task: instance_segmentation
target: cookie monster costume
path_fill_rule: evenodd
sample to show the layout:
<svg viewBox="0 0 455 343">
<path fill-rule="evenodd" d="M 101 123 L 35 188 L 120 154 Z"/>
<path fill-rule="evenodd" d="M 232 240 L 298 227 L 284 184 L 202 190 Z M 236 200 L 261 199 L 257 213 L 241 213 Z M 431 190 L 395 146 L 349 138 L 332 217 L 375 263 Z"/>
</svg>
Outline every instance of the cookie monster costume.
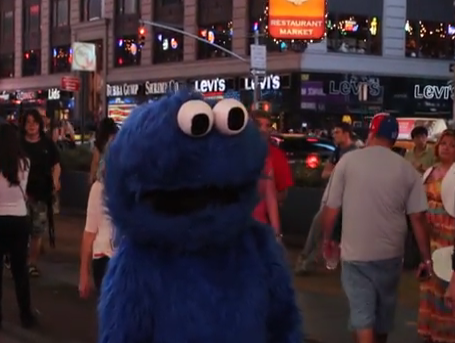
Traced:
<svg viewBox="0 0 455 343">
<path fill-rule="evenodd" d="M 283 250 L 276 240 L 272 229 L 253 220 L 251 214 L 257 201 L 257 184 L 266 158 L 267 146 L 241 103 L 232 99 L 221 100 L 212 108 L 196 93 L 182 91 L 176 94 L 167 96 L 154 103 L 138 107 L 125 122 L 109 150 L 106 169 L 106 202 L 120 240 L 116 254 L 112 259 L 105 277 L 99 305 L 100 332 L 99 343 L 302 343 L 301 320 Z"/>
</svg>

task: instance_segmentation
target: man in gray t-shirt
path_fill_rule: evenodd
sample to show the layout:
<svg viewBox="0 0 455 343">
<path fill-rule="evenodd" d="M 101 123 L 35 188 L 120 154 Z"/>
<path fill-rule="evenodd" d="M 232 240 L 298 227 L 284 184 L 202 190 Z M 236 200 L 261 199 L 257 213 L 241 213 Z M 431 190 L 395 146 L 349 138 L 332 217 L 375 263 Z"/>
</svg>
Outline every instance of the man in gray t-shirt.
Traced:
<svg viewBox="0 0 455 343">
<path fill-rule="evenodd" d="M 373 118 L 368 147 L 351 152 L 341 159 L 335 168 L 328 185 L 326 202 L 321 217 L 321 223 L 324 233 L 324 254 L 329 257 L 332 253 L 330 243 L 333 225 L 341 207 L 343 232 L 341 239 L 342 284 L 350 305 L 351 312 L 350 321 L 351 327 L 356 331 L 359 342 L 382 342 L 392 330 L 399 278 L 401 273 L 405 239 L 407 230 L 406 213 L 410 216 L 416 238 L 425 263 L 421 266 L 431 275 L 431 257 L 424 213 L 427 209 L 427 200 L 421 178 L 412 165 L 390 149 L 393 145 L 398 134 L 398 124 L 395 118 L 382 114 Z"/>
</svg>

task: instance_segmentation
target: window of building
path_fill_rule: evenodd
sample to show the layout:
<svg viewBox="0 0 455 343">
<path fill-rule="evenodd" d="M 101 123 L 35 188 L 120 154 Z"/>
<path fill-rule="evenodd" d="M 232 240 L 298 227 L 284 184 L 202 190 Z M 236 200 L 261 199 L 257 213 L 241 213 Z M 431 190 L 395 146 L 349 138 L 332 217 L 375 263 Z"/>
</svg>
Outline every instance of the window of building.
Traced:
<svg viewBox="0 0 455 343">
<path fill-rule="evenodd" d="M 166 30 L 161 32 L 154 32 L 153 57 L 153 63 L 168 63 L 182 61 L 183 59 L 183 39 L 184 39 L 182 34 L 174 33 Z"/>
<path fill-rule="evenodd" d="M 40 50 L 28 50 L 30 51 L 25 51 L 23 54 L 22 71 L 22 75 L 25 76 L 41 75 L 41 61 Z"/>
<path fill-rule="evenodd" d="M 214 43 L 228 50 L 232 50 L 232 33 L 233 35 L 232 21 L 229 22 L 217 24 L 205 27 L 200 27 L 198 32 L 199 36 L 210 43 Z M 229 54 L 222 50 L 210 44 L 200 41 L 198 41 L 197 45 L 197 49 L 198 59 L 204 59 L 224 57 L 229 57 Z"/>
<path fill-rule="evenodd" d="M 287 51 L 290 47 L 290 41 L 278 40 L 267 36 L 267 21 L 264 17 L 260 17 L 254 18 L 250 16 L 249 22 L 250 22 L 249 28 L 248 41 L 248 53 L 249 53 L 250 44 L 254 44 L 254 36 L 256 31 L 260 33 L 259 42 L 261 44 L 265 44 L 267 48 L 267 51 L 272 52 L 282 52 Z"/>
<path fill-rule="evenodd" d="M 337 14 L 329 14 L 327 20 L 327 49 L 332 52 L 351 53 L 362 54 L 379 55 L 382 53 L 382 49 L 380 21 L 379 17 L 358 16 Z"/>
<path fill-rule="evenodd" d="M 59 27 L 68 26 L 69 24 L 69 0 L 54 0 L 53 3 L 53 14 L 52 12 L 53 18 L 52 16 L 53 27 Z"/>
<path fill-rule="evenodd" d="M 2 37 L 8 37 L 13 35 L 14 33 L 14 12 L 12 11 L 4 11 L 6 12 L 2 12 L 0 20 L 1 21 L 1 25 L 0 30 Z"/>
<path fill-rule="evenodd" d="M 84 21 L 89 21 L 99 19 L 103 17 L 104 11 L 104 0 L 81 0 L 81 20 Z"/>
<path fill-rule="evenodd" d="M 68 46 L 55 47 L 51 49 L 51 64 L 50 68 L 52 73 L 59 73 L 70 72 L 71 70 L 72 53 L 71 46 L 67 45 Z"/>
<path fill-rule="evenodd" d="M 39 4 L 35 4 L 25 8 L 24 15 L 25 15 L 24 22 L 24 32 L 30 33 L 31 32 L 39 32 L 40 30 L 40 6 Z"/>
<path fill-rule="evenodd" d="M 115 52 L 115 66 L 118 67 L 131 66 L 136 65 L 140 65 L 141 53 L 141 48 L 138 42 L 137 36 L 129 36 L 116 39 Z"/>
<path fill-rule="evenodd" d="M 117 0 L 116 5 L 116 9 L 117 15 L 133 14 L 138 13 L 139 9 L 139 1 L 137 0 Z"/>
<path fill-rule="evenodd" d="M 14 77 L 14 55 L 15 54 L 12 53 L 8 54 L 4 54 L 0 55 L 0 78 L 10 78 Z"/>
<path fill-rule="evenodd" d="M 442 59 L 453 59 L 455 55 L 454 47 L 455 41 L 455 25 L 452 23 L 430 22 L 418 21 L 407 21 L 405 25 L 406 39 L 406 56 L 411 57 Z"/>
</svg>

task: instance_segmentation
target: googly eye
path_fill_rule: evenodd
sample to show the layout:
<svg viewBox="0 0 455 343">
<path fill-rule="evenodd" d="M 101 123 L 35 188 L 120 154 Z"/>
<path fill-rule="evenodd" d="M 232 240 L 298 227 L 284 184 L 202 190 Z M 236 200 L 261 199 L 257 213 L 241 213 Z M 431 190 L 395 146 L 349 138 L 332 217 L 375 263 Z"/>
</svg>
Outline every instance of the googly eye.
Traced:
<svg viewBox="0 0 455 343">
<path fill-rule="evenodd" d="M 246 109 L 243 104 L 238 101 L 234 99 L 224 99 L 217 103 L 213 109 L 215 125 L 218 130 L 222 133 L 226 135 L 234 135 L 240 133 L 246 126 L 248 122 L 248 113 Z"/>
<path fill-rule="evenodd" d="M 200 137 L 204 136 L 209 133 L 212 128 L 214 120 L 214 116 L 211 107 L 206 103 L 200 100 L 191 100 L 184 103 L 180 108 L 177 115 L 177 121 L 180 128 L 184 133 L 190 136 L 196 137 Z"/>
</svg>

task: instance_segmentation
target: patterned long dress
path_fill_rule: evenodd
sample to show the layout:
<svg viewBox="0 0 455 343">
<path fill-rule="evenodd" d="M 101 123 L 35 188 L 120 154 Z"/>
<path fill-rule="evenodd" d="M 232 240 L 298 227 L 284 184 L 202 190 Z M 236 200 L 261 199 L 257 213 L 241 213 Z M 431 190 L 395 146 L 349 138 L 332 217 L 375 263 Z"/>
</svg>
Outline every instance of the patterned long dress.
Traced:
<svg viewBox="0 0 455 343">
<path fill-rule="evenodd" d="M 455 343 L 455 316 L 452 310 L 446 307 L 444 303 L 444 296 L 448 283 L 434 276 L 431 280 L 421 283 L 420 290 L 420 299 L 418 321 L 418 333 L 424 339 L 436 343 Z M 429 208 L 427 215 L 427 219 L 432 229 L 430 236 L 431 250 L 432 252 L 439 248 L 452 246 L 455 239 L 455 219 L 446 212 L 443 206 L 441 196 L 441 187 L 442 179 L 430 180 L 425 185 Z"/>
</svg>

